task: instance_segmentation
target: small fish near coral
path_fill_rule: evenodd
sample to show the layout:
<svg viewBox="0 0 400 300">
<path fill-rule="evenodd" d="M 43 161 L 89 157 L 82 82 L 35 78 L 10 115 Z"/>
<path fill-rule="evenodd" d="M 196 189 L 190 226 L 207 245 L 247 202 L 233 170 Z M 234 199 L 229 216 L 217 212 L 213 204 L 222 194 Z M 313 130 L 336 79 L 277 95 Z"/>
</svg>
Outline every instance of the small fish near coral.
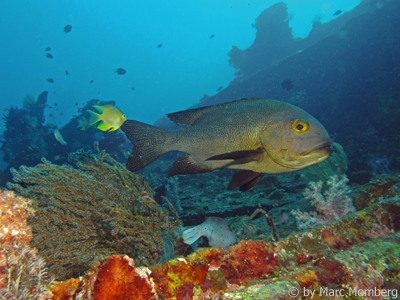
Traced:
<svg viewBox="0 0 400 300">
<path fill-rule="evenodd" d="M 127 121 L 120 127 L 134 146 L 126 165 L 129 170 L 133 172 L 140 170 L 164 154 L 173 151 L 185 152 L 171 167 L 168 176 L 205 173 L 220 169 L 231 169 L 240 170 L 233 177 L 228 187 L 231 190 L 239 187 L 241 191 L 247 191 L 256 185 L 265 174 L 276 174 L 296 171 L 323 162 L 333 151 L 332 142 L 323 125 L 308 113 L 290 104 L 270 99 L 248 98 L 218 105 L 198 108 L 167 114 L 171 121 L 184 128 L 179 130 L 169 131 L 133 120 Z"/>
<path fill-rule="evenodd" d="M 217 217 L 208 217 L 203 223 L 193 228 L 184 231 L 183 236 L 184 242 L 189 245 L 193 244 L 197 240 L 202 236 L 207 237 L 210 246 L 217 246 L 222 248 L 226 248 L 236 243 L 236 237 L 228 224 L 224 219 Z"/>
<path fill-rule="evenodd" d="M 78 122 L 78 128 L 81 128 L 81 130 L 85 130 L 91 127 L 91 122 L 92 124 L 91 119 L 92 119 L 90 115 L 87 117 L 82 117 L 77 120 Z"/>
<path fill-rule="evenodd" d="M 61 134 L 56 128 L 54 131 L 54 135 L 57 141 L 62 145 L 67 145 L 67 144 Z"/>
<path fill-rule="evenodd" d="M 112 105 L 106 105 L 102 106 L 94 105 L 92 106 L 97 109 L 101 114 L 88 110 L 89 114 L 90 112 L 91 120 L 90 127 L 96 123 L 102 121 L 97 127 L 99 129 L 103 131 L 114 131 L 121 127 L 122 124 L 126 121 L 126 117 L 119 109 Z"/>
</svg>

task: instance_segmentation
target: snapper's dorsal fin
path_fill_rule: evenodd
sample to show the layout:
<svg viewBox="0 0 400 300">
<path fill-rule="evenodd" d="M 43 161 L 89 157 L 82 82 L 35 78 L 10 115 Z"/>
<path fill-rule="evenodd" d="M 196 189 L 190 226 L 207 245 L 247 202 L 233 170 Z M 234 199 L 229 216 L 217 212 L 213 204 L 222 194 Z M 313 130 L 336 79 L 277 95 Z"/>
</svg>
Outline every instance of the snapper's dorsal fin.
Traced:
<svg viewBox="0 0 400 300">
<path fill-rule="evenodd" d="M 208 106 L 204 107 L 192 109 L 167 114 L 168 118 L 172 121 L 177 125 L 183 127 L 185 127 L 190 126 L 194 124 L 203 116 L 216 109 L 219 106 Z"/>
<path fill-rule="evenodd" d="M 185 127 L 193 125 L 204 116 L 213 111 L 223 106 L 237 102 L 255 100 L 266 100 L 261 98 L 244 98 L 246 99 L 237 100 L 211 106 L 208 106 L 192 109 L 171 113 L 167 114 L 168 118 L 172 121 L 178 126 Z"/>
</svg>

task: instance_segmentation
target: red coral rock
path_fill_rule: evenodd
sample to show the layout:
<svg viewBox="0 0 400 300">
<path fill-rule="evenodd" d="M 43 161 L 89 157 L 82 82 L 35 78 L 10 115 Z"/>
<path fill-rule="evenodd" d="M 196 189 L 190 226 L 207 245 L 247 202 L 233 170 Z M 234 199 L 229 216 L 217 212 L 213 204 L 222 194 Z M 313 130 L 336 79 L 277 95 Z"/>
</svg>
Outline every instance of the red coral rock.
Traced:
<svg viewBox="0 0 400 300">
<path fill-rule="evenodd" d="M 111 256 L 102 262 L 97 273 L 97 278 L 94 284 L 94 300 L 110 300 L 131 299 L 142 300 L 157 299 L 157 295 L 155 293 L 151 283 L 147 276 L 138 273 L 139 269 L 135 269 L 133 261 L 126 256 Z"/>
<path fill-rule="evenodd" d="M 297 261 L 297 264 L 302 265 L 302 264 L 306 264 L 312 261 L 313 260 L 313 256 L 308 255 L 304 253 L 294 253 L 295 256 Z"/>
<path fill-rule="evenodd" d="M 301 288 L 304 289 L 308 289 L 316 282 L 318 282 L 318 278 L 316 274 L 313 270 L 301 270 L 299 273 L 294 276 L 294 279 L 299 283 Z"/>
<path fill-rule="evenodd" d="M 321 285 L 326 286 L 329 284 L 346 284 L 348 280 L 349 274 L 346 266 L 342 263 L 332 258 L 330 259 L 320 259 L 315 262 L 314 265 L 317 269 L 316 273 L 319 281 Z"/>
<path fill-rule="evenodd" d="M 52 299 L 63 300 L 68 300 L 73 299 L 79 286 L 79 281 L 80 280 L 73 278 L 66 281 L 61 282 L 57 282 L 53 285 L 52 289 L 52 293 L 53 295 Z"/>
<path fill-rule="evenodd" d="M 260 279 L 267 278 L 269 274 L 273 273 L 275 268 L 278 264 L 277 258 L 275 256 L 271 246 L 266 243 L 261 241 L 243 240 L 237 245 L 230 247 L 230 253 L 222 259 L 227 262 L 227 265 L 220 266 L 225 270 L 225 277 L 230 283 L 239 284 L 244 284 L 253 279 Z"/>
<path fill-rule="evenodd" d="M 331 232 L 330 231 L 325 229 L 324 231 L 323 229 L 321 236 L 325 243 L 332 249 L 341 249 L 346 248 L 352 244 L 349 240 L 342 236 L 336 236 Z"/>
</svg>

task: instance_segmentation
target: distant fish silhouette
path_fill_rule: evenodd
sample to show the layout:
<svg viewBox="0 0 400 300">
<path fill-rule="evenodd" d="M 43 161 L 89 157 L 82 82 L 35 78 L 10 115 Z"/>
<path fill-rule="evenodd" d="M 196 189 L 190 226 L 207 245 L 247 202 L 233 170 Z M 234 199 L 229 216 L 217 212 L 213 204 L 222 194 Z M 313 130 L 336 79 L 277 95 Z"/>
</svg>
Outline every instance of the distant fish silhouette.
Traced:
<svg viewBox="0 0 400 300">
<path fill-rule="evenodd" d="M 54 83 L 54 80 L 51 78 L 46 78 L 46 80 L 50 83 Z"/>
<path fill-rule="evenodd" d="M 161 48 L 163 45 L 162 44 L 158 44 L 157 48 Z"/>
<path fill-rule="evenodd" d="M 222 90 L 224 88 L 221 86 L 216 89 L 217 92 Z"/>
<path fill-rule="evenodd" d="M 52 49 L 50 47 L 46 47 L 44 51 L 50 51 Z"/>
<path fill-rule="evenodd" d="M 336 16 L 341 14 L 342 12 L 342 10 L 338 9 L 340 10 L 338 10 L 332 15 Z"/>
<path fill-rule="evenodd" d="M 289 79 L 284 79 L 281 83 L 281 87 L 286 90 L 289 91 L 292 89 L 293 89 L 294 85 L 292 81 Z"/>
<path fill-rule="evenodd" d="M 93 83 L 94 81 L 95 80 L 90 80 L 90 83 Z"/>
<path fill-rule="evenodd" d="M 69 75 L 69 73 L 66 69 L 65 71 L 65 74 L 68 75 Z"/>
<path fill-rule="evenodd" d="M 136 89 L 133 87 L 129 88 L 133 91 Z"/>
<path fill-rule="evenodd" d="M 215 35 L 213 34 L 211 34 L 209 38 L 214 38 Z"/>
<path fill-rule="evenodd" d="M 115 73 L 119 74 L 117 75 L 122 75 L 126 74 L 126 70 L 122 68 L 117 68 L 115 71 Z"/>
<path fill-rule="evenodd" d="M 51 58 L 49 59 L 53 58 L 53 55 L 49 53 L 46 53 L 45 57 L 46 55 L 46 58 Z"/>
<path fill-rule="evenodd" d="M 65 25 L 63 29 L 64 33 L 67 33 L 71 31 L 72 30 L 72 26 L 70 25 L 66 25 L 66 27 Z"/>
</svg>

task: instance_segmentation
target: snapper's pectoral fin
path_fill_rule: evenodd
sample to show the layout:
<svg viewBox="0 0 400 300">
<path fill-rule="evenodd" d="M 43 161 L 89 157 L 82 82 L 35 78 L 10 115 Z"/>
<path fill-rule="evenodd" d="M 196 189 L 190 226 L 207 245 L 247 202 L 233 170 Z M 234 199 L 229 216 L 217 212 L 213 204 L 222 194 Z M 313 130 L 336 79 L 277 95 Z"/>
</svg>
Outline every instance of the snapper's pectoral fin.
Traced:
<svg viewBox="0 0 400 300">
<path fill-rule="evenodd" d="M 261 148 L 254 150 L 243 150 L 226 153 L 221 154 L 209 157 L 205 160 L 234 160 L 234 163 L 246 163 L 255 161 L 259 160 L 260 156 L 265 152 L 265 150 Z"/>
<path fill-rule="evenodd" d="M 168 174 L 168 178 L 169 177 L 176 175 L 183 175 L 192 174 L 205 173 L 213 171 L 214 170 L 203 165 L 198 164 L 191 156 L 187 155 L 181 155 L 173 164 Z"/>
<path fill-rule="evenodd" d="M 249 190 L 255 186 L 261 180 L 264 175 L 263 173 L 259 173 L 247 170 L 243 170 L 234 174 L 230 183 L 229 182 L 228 190 L 232 190 L 237 188 L 239 186 L 239 190 L 244 192 Z"/>
</svg>

